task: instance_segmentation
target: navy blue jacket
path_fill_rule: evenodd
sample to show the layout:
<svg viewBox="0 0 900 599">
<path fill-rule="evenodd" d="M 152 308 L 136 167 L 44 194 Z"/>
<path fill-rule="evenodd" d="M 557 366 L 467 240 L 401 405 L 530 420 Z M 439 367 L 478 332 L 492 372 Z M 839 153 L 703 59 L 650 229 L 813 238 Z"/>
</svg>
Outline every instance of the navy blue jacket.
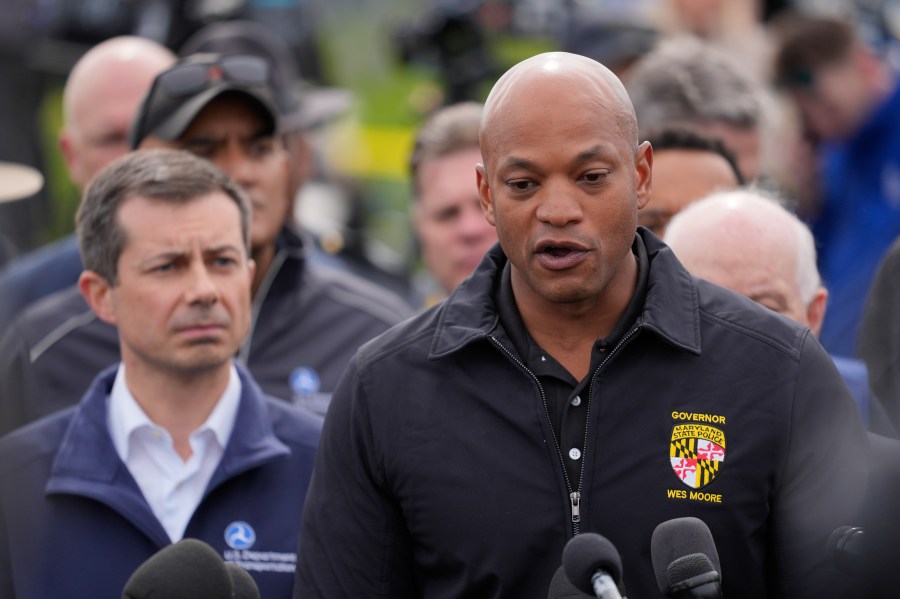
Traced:
<svg viewBox="0 0 900 599">
<path fill-rule="evenodd" d="M 295 597 L 299 599 L 382 598 L 544 598 L 567 540 L 577 532 L 598 532 L 611 540 L 621 553 L 627 594 L 634 599 L 660 598 L 651 562 L 650 539 L 659 522 L 690 515 L 704 520 L 712 531 L 721 561 L 724 596 L 733 599 L 841 597 L 840 576 L 825 560 L 825 541 L 835 528 L 856 522 L 867 470 L 867 441 L 858 410 L 834 364 L 809 330 L 736 294 L 691 276 L 663 243 L 642 228 L 640 235 L 647 251 L 648 285 L 641 313 L 593 376 L 578 410 L 586 410 L 587 431 L 581 449 L 582 481 L 566 480 L 567 447 L 558 447 L 540 381 L 527 369 L 499 321 L 495 299 L 507 258 L 496 245 L 475 272 L 442 304 L 390 330 L 359 350 L 335 391 L 326 420 L 303 520 Z M 580 493 L 577 510 L 571 493 Z"/>
<path fill-rule="evenodd" d="M 0 597 L 5 599 L 112 598 L 119 597 L 127 579 L 142 562 L 171 542 L 116 452 L 107 429 L 107 400 L 116 370 L 112 367 L 99 376 L 78 406 L 59 412 L 0 439 Z M 185 537 L 199 538 L 214 547 L 227 560 L 240 562 L 255 579 L 264 598 L 271 599 L 290 597 L 301 514 L 312 469 L 321 420 L 266 396 L 240 367 L 243 388 L 234 431 L 202 500 L 186 528 Z"/>
</svg>

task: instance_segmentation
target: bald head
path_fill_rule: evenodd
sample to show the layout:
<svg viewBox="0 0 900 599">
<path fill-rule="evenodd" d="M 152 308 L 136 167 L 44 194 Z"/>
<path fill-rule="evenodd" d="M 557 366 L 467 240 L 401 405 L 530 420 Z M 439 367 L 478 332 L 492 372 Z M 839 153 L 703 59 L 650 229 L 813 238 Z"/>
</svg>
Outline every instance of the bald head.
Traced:
<svg viewBox="0 0 900 599">
<path fill-rule="evenodd" d="M 174 64 L 176 56 L 163 46 L 144 38 L 125 36 L 110 39 L 95 46 L 80 59 L 71 72 L 66 84 L 63 97 L 64 127 L 60 137 L 60 146 L 73 181 L 82 188 L 102 167 L 129 150 L 126 139 L 128 126 L 140 103 L 156 75 Z"/>
<path fill-rule="evenodd" d="M 638 130 L 634 109 L 624 86 L 615 74 L 603 65 L 591 59 L 580 55 L 563 52 L 550 52 L 537 55 L 523 61 L 512 67 L 497 81 L 486 100 L 481 124 L 480 139 L 485 165 L 489 166 L 497 132 L 512 117 L 510 107 L 524 102 L 535 104 L 539 103 L 536 93 L 540 92 L 554 94 L 567 87 L 575 87 L 584 95 L 591 98 L 597 110 L 611 113 L 619 127 L 623 142 L 636 149 L 638 141 Z M 552 106 L 538 108 L 552 110 Z"/>
<path fill-rule="evenodd" d="M 686 268 L 694 275 L 742 294 L 809 327 L 817 333 L 824 313 L 825 291 L 821 286 L 816 264 L 815 245 L 810 231 L 799 219 L 784 208 L 773 198 L 754 190 L 739 190 L 713 194 L 687 207 L 673 218 L 666 232 L 666 242 Z"/>
<path fill-rule="evenodd" d="M 519 309 L 541 319 L 549 307 L 565 306 L 574 311 L 602 310 L 613 321 L 631 297 L 637 270 L 631 249 L 635 236 L 638 209 L 646 205 L 650 190 L 652 149 L 647 142 L 638 146 L 634 112 L 623 86 L 613 73 L 593 60 L 569 53 L 546 53 L 523 61 L 503 75 L 486 99 L 479 140 L 484 163 L 476 167 L 479 195 L 486 220 L 496 228 L 500 245 L 510 262 L 511 282 Z M 597 325 L 597 331 L 606 330 L 607 322 Z"/>
</svg>

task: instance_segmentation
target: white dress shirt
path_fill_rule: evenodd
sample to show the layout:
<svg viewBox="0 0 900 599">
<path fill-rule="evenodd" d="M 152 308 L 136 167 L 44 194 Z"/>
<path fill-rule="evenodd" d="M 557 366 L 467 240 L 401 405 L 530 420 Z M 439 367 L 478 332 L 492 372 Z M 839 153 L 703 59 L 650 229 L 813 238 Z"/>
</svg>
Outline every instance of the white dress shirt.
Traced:
<svg viewBox="0 0 900 599">
<path fill-rule="evenodd" d="M 175 450 L 171 436 L 164 428 L 151 421 L 127 388 L 124 365 L 120 365 L 108 402 L 108 427 L 115 449 L 141 490 L 151 509 L 174 543 L 181 539 L 189 521 L 200 502 L 213 473 L 218 465 L 233 429 L 239 405 L 242 386 L 235 367 L 231 365 L 229 382 L 222 396 L 204 423 L 190 434 L 189 438 L 192 454 L 188 460 L 183 460 Z"/>
</svg>

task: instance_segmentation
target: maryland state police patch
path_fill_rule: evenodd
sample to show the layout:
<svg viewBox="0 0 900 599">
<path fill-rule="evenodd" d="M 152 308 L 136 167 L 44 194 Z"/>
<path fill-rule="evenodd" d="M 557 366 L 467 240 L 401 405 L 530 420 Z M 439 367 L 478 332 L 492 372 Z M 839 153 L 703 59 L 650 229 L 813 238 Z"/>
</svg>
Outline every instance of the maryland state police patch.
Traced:
<svg viewBox="0 0 900 599">
<path fill-rule="evenodd" d="M 673 471 L 684 484 L 693 489 L 700 489 L 711 483 L 721 471 L 725 459 L 726 451 L 725 433 L 720 428 L 702 423 L 693 422 L 674 425 L 670 445 L 670 460 Z"/>
</svg>

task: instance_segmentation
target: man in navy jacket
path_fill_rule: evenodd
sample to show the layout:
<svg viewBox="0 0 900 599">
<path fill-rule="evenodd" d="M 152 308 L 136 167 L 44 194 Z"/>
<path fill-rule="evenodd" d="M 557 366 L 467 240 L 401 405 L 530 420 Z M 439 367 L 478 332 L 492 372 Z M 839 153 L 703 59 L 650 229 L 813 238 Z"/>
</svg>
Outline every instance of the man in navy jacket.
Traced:
<svg viewBox="0 0 900 599">
<path fill-rule="evenodd" d="M 266 396 L 233 358 L 250 325 L 250 290 L 255 264 L 249 257 L 250 204 L 242 191 L 213 165 L 186 152 L 159 150 L 129 154 L 102 171 L 88 189 L 78 215 L 78 237 L 85 269 L 79 280 L 79 288 L 98 317 L 118 327 L 122 362 L 99 375 L 79 405 L 36 422 L 0 439 L 0 596 L 22 599 L 62 596 L 117 597 L 134 569 L 159 549 L 186 536 L 201 539 L 252 573 L 264 597 L 289 597 L 301 514 L 319 433 L 320 419 Z"/>
</svg>

